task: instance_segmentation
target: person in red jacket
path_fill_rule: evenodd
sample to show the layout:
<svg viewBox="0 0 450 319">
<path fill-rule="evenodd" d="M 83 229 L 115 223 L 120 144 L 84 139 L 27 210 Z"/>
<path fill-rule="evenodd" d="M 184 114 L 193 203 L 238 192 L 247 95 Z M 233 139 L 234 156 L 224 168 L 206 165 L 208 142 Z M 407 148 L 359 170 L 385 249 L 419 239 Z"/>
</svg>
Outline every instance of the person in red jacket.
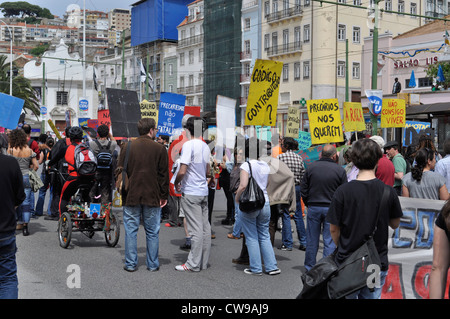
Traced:
<svg viewBox="0 0 450 319">
<path fill-rule="evenodd" d="M 382 158 L 378 161 L 376 172 L 376 177 L 382 181 L 387 185 L 393 187 L 393 186 L 395 179 L 394 175 L 395 173 L 395 169 L 393 164 L 391 160 L 390 161 L 386 154 L 383 154 Z M 383 147 L 385 143 L 384 139 L 379 136 L 375 135 L 369 138 L 371 139 L 377 143 L 380 147 L 383 152 Z"/>
</svg>

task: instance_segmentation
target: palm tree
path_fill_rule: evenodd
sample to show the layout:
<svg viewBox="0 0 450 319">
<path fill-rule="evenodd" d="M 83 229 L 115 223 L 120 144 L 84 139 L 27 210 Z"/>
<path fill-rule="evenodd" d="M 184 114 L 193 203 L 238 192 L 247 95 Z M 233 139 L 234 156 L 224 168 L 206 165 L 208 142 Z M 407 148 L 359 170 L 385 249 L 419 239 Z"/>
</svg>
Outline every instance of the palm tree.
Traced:
<svg viewBox="0 0 450 319">
<path fill-rule="evenodd" d="M 31 85 L 30 81 L 22 76 L 17 76 L 13 78 L 12 85 L 12 95 L 16 97 L 24 100 L 24 104 L 23 108 L 25 113 L 32 112 L 39 120 L 40 110 L 40 103 L 39 99 L 36 94 L 36 92 Z M 10 92 L 10 75 L 8 74 L 9 68 L 9 63 L 5 63 L 7 57 L 4 55 L 0 55 L 0 92 L 7 94 L 11 93 Z"/>
</svg>

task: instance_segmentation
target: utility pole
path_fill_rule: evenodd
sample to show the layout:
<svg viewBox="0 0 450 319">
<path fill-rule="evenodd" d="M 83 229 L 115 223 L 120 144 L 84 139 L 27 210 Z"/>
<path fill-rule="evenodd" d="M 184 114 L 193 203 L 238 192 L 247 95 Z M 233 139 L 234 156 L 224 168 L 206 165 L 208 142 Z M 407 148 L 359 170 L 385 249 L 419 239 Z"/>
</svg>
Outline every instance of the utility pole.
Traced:
<svg viewBox="0 0 450 319">
<path fill-rule="evenodd" d="M 377 89 L 378 62 L 378 5 L 381 0 L 375 0 L 375 11 L 374 24 L 372 42 L 373 47 L 372 50 L 372 70 L 371 87 L 372 91 Z M 377 128 L 378 121 L 377 117 L 370 112 L 370 118 L 372 125 L 372 135 L 377 135 L 378 127 Z"/>
</svg>

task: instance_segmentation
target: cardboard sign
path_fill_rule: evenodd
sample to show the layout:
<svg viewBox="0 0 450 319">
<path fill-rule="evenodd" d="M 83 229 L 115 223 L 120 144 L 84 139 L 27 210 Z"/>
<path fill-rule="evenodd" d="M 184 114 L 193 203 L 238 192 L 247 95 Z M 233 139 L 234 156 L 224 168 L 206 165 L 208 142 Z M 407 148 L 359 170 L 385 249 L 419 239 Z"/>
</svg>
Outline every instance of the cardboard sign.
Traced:
<svg viewBox="0 0 450 319">
<path fill-rule="evenodd" d="M 111 120 L 111 126 L 114 136 L 127 137 L 139 137 L 137 126 L 138 121 L 141 119 L 141 113 L 137 93 L 134 91 L 107 88 L 106 90 L 109 112 Z"/>
<path fill-rule="evenodd" d="M 299 136 L 300 116 L 300 109 L 297 107 L 290 107 L 288 108 L 287 121 L 287 126 L 285 136 L 289 137 L 298 138 Z"/>
<path fill-rule="evenodd" d="M 109 110 L 99 110 L 98 113 L 98 125 L 106 125 L 109 127 L 111 127 L 111 121 L 109 113 Z"/>
<path fill-rule="evenodd" d="M 283 63 L 275 61 L 257 59 L 252 74 L 247 103 L 245 118 L 245 125 L 256 125 L 275 126 L 278 103 L 279 87 Z"/>
<path fill-rule="evenodd" d="M 24 100 L 2 93 L 0 93 L 0 126 L 9 129 L 13 130 L 17 127 L 22 110 L 24 102 Z"/>
<path fill-rule="evenodd" d="M 311 147 L 312 143 L 311 142 L 311 134 L 308 132 L 299 131 L 298 137 L 296 139 L 297 143 L 298 141 L 298 146 L 299 150 L 305 150 Z"/>
<path fill-rule="evenodd" d="M 324 144 L 344 141 L 344 136 L 343 132 L 339 107 L 337 99 L 324 99 L 320 100 L 308 100 L 307 103 L 308 119 L 309 117 L 312 144 Z"/>
<path fill-rule="evenodd" d="M 158 131 L 157 135 L 180 135 L 182 130 L 182 119 L 184 115 L 185 101 L 186 97 L 182 95 L 164 92 L 166 93 L 161 93 L 159 110 L 158 125 Z"/>
<path fill-rule="evenodd" d="M 365 122 L 363 114 L 362 107 L 361 103 L 351 102 L 344 102 L 344 107 L 343 111 L 344 115 L 344 121 L 345 131 L 348 132 L 357 131 L 361 131 L 365 130 Z"/>
<path fill-rule="evenodd" d="M 405 100 L 401 99 L 383 99 L 382 109 L 381 114 L 381 128 L 401 128 L 405 127 L 406 119 Z"/>
<path fill-rule="evenodd" d="M 140 109 L 142 118 L 153 118 L 155 121 L 157 126 L 158 122 L 158 108 L 156 102 L 150 102 L 146 100 L 143 100 L 140 104 Z"/>
</svg>

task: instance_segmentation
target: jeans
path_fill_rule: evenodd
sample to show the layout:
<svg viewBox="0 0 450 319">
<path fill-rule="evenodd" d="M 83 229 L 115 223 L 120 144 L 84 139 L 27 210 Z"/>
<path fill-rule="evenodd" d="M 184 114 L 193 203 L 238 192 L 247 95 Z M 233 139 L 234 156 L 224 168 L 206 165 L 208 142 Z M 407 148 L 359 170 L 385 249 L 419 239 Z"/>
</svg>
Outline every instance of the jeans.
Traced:
<svg viewBox="0 0 450 319">
<path fill-rule="evenodd" d="M 23 181 L 26 198 L 25 199 L 22 203 L 16 210 L 17 219 L 19 224 L 28 223 L 30 222 L 31 214 L 30 207 L 31 209 L 31 196 L 32 192 L 29 180 L 29 175 L 27 174 L 23 176 Z"/>
<path fill-rule="evenodd" d="M 135 269 L 138 263 L 137 244 L 137 235 L 142 215 L 144 228 L 146 235 L 146 264 L 148 269 L 155 270 L 159 267 L 159 261 L 158 257 L 159 249 L 159 233 L 160 229 L 161 207 L 152 207 L 144 205 L 138 205 L 136 206 L 124 206 L 124 214 L 123 214 L 125 234 L 125 266 L 129 269 Z"/>
<path fill-rule="evenodd" d="M 367 287 L 365 287 L 345 297 L 347 299 L 381 299 L 382 286 L 383 288 L 388 272 L 387 270 L 385 271 L 381 271 L 380 274 L 380 287 L 376 288 L 372 291 Z"/>
<path fill-rule="evenodd" d="M 324 220 L 328 211 L 328 207 L 314 206 L 309 206 L 307 216 L 307 229 L 306 227 L 307 244 L 305 254 L 305 260 L 304 265 L 306 270 L 310 270 L 316 263 L 316 258 L 319 247 L 320 234 L 322 233 L 324 247 L 323 250 L 323 257 L 330 255 L 334 251 L 336 247 L 331 237 L 330 230 L 330 224 Z"/>
<path fill-rule="evenodd" d="M 295 225 L 296 223 L 297 232 L 300 244 L 306 247 L 307 242 L 306 237 L 306 230 L 303 218 L 303 215 L 301 203 L 301 190 L 300 185 L 296 185 L 295 187 L 296 197 L 296 211 L 294 217 Z"/>
<path fill-rule="evenodd" d="M 288 248 L 292 248 L 293 244 L 293 240 L 291 224 L 291 219 L 290 215 L 289 210 L 288 208 L 283 208 L 278 212 L 281 216 L 282 220 L 282 227 L 281 231 L 282 237 L 282 244 Z"/>
<path fill-rule="evenodd" d="M 15 232 L 11 232 L 13 233 L 0 234 L 0 299 L 18 299 L 18 283 L 17 272 L 16 253 L 17 249 L 16 244 Z"/>
<path fill-rule="evenodd" d="M 234 212 L 235 210 L 235 215 L 234 219 L 235 219 L 233 227 L 233 231 L 232 233 L 234 237 L 240 238 L 242 227 L 241 215 L 242 213 L 239 209 L 239 203 L 236 203 L 235 199 L 235 195 L 233 192 L 232 197 L 233 195 L 233 202 L 235 206 Z"/>
<path fill-rule="evenodd" d="M 43 210 L 46 194 L 49 189 L 50 181 L 50 176 L 44 172 L 42 172 L 41 175 L 41 180 L 42 180 L 44 184 L 39 190 L 37 204 L 36 202 L 35 215 L 38 216 L 42 216 L 43 214 Z"/>
<path fill-rule="evenodd" d="M 249 256 L 250 266 L 250 270 L 255 273 L 259 273 L 262 272 L 262 268 L 261 255 L 264 262 L 266 273 L 277 269 L 277 264 L 272 244 L 271 244 L 269 232 L 270 210 L 270 205 L 267 200 L 265 205 L 262 209 L 252 213 L 241 213 L 242 227 L 245 237 Z"/>
</svg>

